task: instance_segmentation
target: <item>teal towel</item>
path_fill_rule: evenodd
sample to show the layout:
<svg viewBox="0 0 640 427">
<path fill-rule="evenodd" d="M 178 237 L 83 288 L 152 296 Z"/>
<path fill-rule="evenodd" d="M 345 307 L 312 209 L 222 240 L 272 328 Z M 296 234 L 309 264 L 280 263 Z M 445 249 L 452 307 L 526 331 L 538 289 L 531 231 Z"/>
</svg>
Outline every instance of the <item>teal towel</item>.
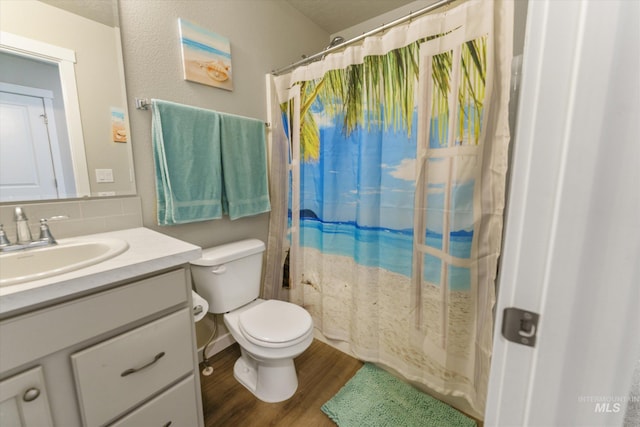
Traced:
<svg viewBox="0 0 640 427">
<path fill-rule="evenodd" d="M 266 151 L 264 122 L 257 120 L 226 114 L 220 114 L 221 122 L 221 150 L 223 178 L 223 207 L 231 219 L 254 215 L 270 211 L 270 206 L 268 188 Z"/>
<path fill-rule="evenodd" d="M 169 225 L 222 218 L 222 196 L 220 136 L 220 114 L 213 111 L 152 99 L 152 138 L 156 175 L 157 215 L 159 225 Z"/>
</svg>

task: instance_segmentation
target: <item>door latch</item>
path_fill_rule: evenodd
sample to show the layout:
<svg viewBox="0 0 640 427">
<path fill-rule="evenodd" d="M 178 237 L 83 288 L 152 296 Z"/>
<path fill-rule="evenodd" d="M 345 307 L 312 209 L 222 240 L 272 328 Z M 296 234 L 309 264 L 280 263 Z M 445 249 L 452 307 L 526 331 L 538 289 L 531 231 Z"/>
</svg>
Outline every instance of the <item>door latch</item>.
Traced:
<svg viewBox="0 0 640 427">
<path fill-rule="evenodd" d="M 503 315 L 502 334 L 507 340 L 529 346 L 534 347 L 535 345 L 538 326 L 539 314 L 513 307 L 504 308 Z"/>
</svg>

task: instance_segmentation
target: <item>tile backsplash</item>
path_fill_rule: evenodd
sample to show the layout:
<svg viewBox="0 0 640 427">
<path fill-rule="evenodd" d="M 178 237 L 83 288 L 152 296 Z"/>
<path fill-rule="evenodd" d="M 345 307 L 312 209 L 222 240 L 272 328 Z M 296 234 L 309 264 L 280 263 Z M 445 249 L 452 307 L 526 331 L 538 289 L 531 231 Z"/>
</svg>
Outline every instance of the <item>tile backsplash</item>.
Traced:
<svg viewBox="0 0 640 427">
<path fill-rule="evenodd" d="M 49 220 L 49 225 L 53 236 L 57 239 L 138 227 L 143 225 L 140 197 L 135 196 L 85 200 L 79 199 L 67 201 L 28 202 L 11 204 L 7 203 L 0 205 L 0 223 L 4 225 L 5 232 L 10 241 L 14 242 L 16 235 L 16 229 L 14 219 L 14 209 L 18 206 L 22 207 L 28 219 L 33 238 L 37 239 L 39 232 L 39 222 L 41 218 L 47 218 L 65 216 L 69 218 Z"/>
</svg>

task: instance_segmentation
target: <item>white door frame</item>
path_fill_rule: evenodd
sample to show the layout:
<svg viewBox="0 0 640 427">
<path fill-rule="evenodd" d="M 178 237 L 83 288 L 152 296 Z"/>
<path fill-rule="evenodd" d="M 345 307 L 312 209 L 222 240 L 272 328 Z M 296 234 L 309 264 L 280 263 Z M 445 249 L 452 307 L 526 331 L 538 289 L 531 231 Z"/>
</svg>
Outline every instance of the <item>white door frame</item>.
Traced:
<svg viewBox="0 0 640 427">
<path fill-rule="evenodd" d="M 91 195 L 81 119 L 74 65 L 76 61 L 75 52 L 72 50 L 2 31 L 0 31 L 0 50 L 11 53 L 32 58 L 38 60 L 56 64 L 59 69 L 68 133 L 77 197 L 89 196 Z"/>
<path fill-rule="evenodd" d="M 529 3 L 517 131 L 515 139 L 504 248 L 502 256 L 491 372 L 485 426 L 622 425 L 633 369 L 640 354 L 640 135 L 638 128 L 640 113 L 640 31 L 637 24 L 640 3 L 636 1 L 535 0 Z M 535 348 L 509 342 L 500 334 L 504 307 L 517 307 L 541 314 Z"/>
</svg>

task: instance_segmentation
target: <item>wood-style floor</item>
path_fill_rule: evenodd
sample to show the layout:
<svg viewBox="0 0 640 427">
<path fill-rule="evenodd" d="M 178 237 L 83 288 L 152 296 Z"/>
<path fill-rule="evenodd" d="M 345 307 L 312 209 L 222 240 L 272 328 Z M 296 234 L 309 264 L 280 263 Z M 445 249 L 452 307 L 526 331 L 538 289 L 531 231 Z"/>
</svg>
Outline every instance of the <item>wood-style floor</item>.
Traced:
<svg viewBox="0 0 640 427">
<path fill-rule="evenodd" d="M 338 392 L 343 385 L 356 373 L 363 363 L 315 339 L 310 347 L 301 355 L 295 359 L 299 385 L 296 394 L 286 401 L 279 403 L 267 403 L 260 401 L 233 378 L 233 365 L 240 354 L 239 345 L 235 344 L 210 358 L 210 364 L 214 369 L 214 373 L 207 377 L 200 375 L 205 423 L 207 427 L 217 427 L 232 426 L 236 427 L 265 426 L 274 426 L 335 427 L 334 423 L 320 410 L 321 406 Z"/>
</svg>

